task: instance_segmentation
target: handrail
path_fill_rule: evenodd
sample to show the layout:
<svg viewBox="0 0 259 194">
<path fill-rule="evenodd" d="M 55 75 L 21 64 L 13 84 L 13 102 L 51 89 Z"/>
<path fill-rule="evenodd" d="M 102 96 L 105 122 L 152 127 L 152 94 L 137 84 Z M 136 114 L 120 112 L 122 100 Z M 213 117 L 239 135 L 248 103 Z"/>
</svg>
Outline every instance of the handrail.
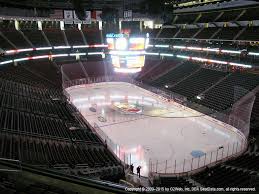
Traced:
<svg viewBox="0 0 259 194">
<path fill-rule="evenodd" d="M 14 159 L 6 158 L 0 158 L 0 161 L 2 161 L 10 163 L 10 162 L 13 163 L 17 163 L 18 167 L 19 165 L 19 170 L 5 169 L 0 169 L 0 171 L 13 172 L 17 172 L 22 171 L 22 161 Z"/>
</svg>

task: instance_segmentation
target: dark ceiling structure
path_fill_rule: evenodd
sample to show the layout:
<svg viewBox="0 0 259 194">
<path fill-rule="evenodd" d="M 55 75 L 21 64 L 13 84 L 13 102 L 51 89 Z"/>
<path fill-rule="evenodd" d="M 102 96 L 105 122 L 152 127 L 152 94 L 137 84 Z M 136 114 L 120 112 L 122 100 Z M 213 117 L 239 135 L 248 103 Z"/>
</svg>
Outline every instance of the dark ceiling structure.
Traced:
<svg viewBox="0 0 259 194">
<path fill-rule="evenodd" d="M 4 0 L 0 0 L 0 4 L 5 5 L 20 6 L 40 8 L 51 8 L 68 9 L 72 9 L 74 8 L 74 4 L 78 5 L 79 4 L 83 6 L 84 8 L 89 9 L 100 9 L 104 7 L 110 7 L 117 8 L 123 5 L 123 0 L 10 0 L 12 1 Z"/>
</svg>

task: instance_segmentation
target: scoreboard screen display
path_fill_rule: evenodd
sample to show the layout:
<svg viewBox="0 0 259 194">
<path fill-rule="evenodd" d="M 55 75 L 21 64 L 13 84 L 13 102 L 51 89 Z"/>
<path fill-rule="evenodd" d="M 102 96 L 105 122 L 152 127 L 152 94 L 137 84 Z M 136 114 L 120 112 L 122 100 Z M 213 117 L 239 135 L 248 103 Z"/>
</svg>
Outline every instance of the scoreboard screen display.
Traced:
<svg viewBox="0 0 259 194">
<path fill-rule="evenodd" d="M 134 56 L 121 56 L 111 55 L 112 61 L 113 66 L 117 68 L 142 68 L 144 66 L 145 62 L 145 56 L 140 55 Z"/>
<path fill-rule="evenodd" d="M 145 38 L 130 38 L 129 41 L 129 50 L 144 50 L 145 48 Z"/>
<path fill-rule="evenodd" d="M 115 72 L 126 73 L 135 73 L 141 71 L 142 68 L 145 64 L 145 50 L 146 46 L 148 43 L 148 37 L 128 37 L 123 34 L 113 35 L 114 34 L 109 34 L 105 37 L 107 37 L 107 42 L 110 55 L 111 55 L 111 59 Z"/>
<path fill-rule="evenodd" d="M 108 49 L 110 50 L 114 50 L 115 49 L 114 40 L 113 38 L 107 38 Z"/>
</svg>

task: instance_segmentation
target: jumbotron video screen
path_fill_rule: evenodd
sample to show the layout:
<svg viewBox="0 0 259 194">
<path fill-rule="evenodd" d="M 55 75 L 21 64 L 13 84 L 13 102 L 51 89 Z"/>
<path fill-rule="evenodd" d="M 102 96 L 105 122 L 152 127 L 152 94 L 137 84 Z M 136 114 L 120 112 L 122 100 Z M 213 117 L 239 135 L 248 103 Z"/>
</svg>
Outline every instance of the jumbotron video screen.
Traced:
<svg viewBox="0 0 259 194">
<path fill-rule="evenodd" d="M 109 53 L 111 57 L 112 64 L 114 68 L 114 71 L 120 73 L 136 73 L 141 71 L 145 64 L 145 50 L 149 42 L 149 38 L 148 35 L 142 36 L 130 36 L 126 34 L 106 34 L 106 39 L 108 46 Z"/>
</svg>

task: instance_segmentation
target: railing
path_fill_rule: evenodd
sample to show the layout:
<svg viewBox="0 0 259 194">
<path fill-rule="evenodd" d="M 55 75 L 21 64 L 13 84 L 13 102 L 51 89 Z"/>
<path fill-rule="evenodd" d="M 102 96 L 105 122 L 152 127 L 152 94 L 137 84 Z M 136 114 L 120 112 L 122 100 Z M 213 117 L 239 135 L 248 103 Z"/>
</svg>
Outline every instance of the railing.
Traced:
<svg viewBox="0 0 259 194">
<path fill-rule="evenodd" d="M 65 81 L 63 84 L 63 89 L 65 89 L 74 86 L 87 84 L 91 84 L 105 82 L 125 82 L 130 83 L 134 80 L 133 79 L 129 77 L 119 76 L 102 76 L 100 77 L 92 77 L 80 79 Z"/>
<path fill-rule="evenodd" d="M 241 155 L 247 148 L 247 131 L 243 130 L 249 130 L 249 121 L 246 122 L 235 115 L 232 110 L 228 110 L 223 113 L 212 110 L 202 106 L 189 101 L 184 97 L 175 93 L 165 90 L 156 88 L 134 80 L 129 77 L 109 76 L 92 78 L 69 81 L 63 84 L 64 89 L 74 86 L 87 84 L 91 84 L 103 82 L 125 82 L 133 84 L 153 93 L 155 95 L 168 103 L 175 103 L 191 112 L 196 113 L 196 117 L 200 117 L 220 125 L 236 134 L 238 140 L 234 142 L 224 144 L 214 150 L 210 150 L 197 157 L 187 157 L 182 161 L 172 159 L 160 161 L 158 160 L 149 160 L 149 176 L 152 177 L 158 174 L 182 175 L 191 174 L 200 170 L 207 166 L 214 165 L 234 157 Z M 95 122 L 93 127 L 96 132 L 110 149 L 115 153 L 118 158 L 126 164 L 131 164 L 131 155 L 122 151 L 122 147 L 111 140 Z M 194 110 L 193 107 L 204 110 L 202 113 Z M 250 110 L 243 109 L 246 111 L 252 111 Z M 251 101 L 255 100 L 251 97 Z M 243 105 L 247 107 L 247 103 Z"/>
<path fill-rule="evenodd" d="M 162 161 L 162 162 L 157 160 L 155 161 L 150 161 L 150 166 L 149 173 L 150 171 L 150 176 L 153 176 L 157 174 L 162 175 L 168 174 L 181 176 L 184 175 L 189 175 L 194 173 L 202 169 L 207 166 L 212 166 L 218 163 L 221 163 L 231 158 L 233 158 L 242 154 L 247 147 L 247 143 L 245 139 L 240 142 L 242 143 L 236 142 L 230 144 L 226 144 L 221 146 L 217 149 L 209 152 L 204 153 L 202 156 L 194 157 L 187 159 L 185 159 L 179 162 L 179 160 L 168 160 Z"/>
<path fill-rule="evenodd" d="M 102 140 L 105 145 L 113 153 L 122 161 L 125 167 L 131 164 L 131 154 L 126 154 L 126 153 L 122 151 L 122 149 L 120 145 L 113 142 L 105 133 L 96 123 L 94 123 L 93 128 L 96 133 Z"/>
<path fill-rule="evenodd" d="M 1 161 L 5 162 L 17 164 L 19 167 L 19 169 L 18 170 L 14 169 L 10 169 L 4 168 L 5 169 L 0 169 L 0 171 L 5 172 L 17 172 L 22 171 L 22 162 L 19 160 L 4 158 L 0 158 L 0 162 L 3 162 Z"/>
<path fill-rule="evenodd" d="M 161 161 L 157 160 L 150 160 L 149 170 L 150 176 L 154 176 L 157 174 L 161 175 L 162 174 L 167 174 L 176 175 L 180 176 L 194 173 L 202 169 L 207 166 L 212 166 L 218 163 L 220 163 L 229 159 L 240 155 L 247 150 L 247 138 L 246 134 L 248 134 L 247 130 L 249 129 L 249 123 L 247 123 L 243 120 L 233 114 L 228 115 L 223 113 L 217 112 L 211 110 L 206 112 L 208 114 L 199 114 L 198 117 L 202 117 L 204 119 L 224 127 L 226 130 L 230 130 L 235 133 L 238 140 L 234 142 L 221 145 L 216 149 L 207 151 L 207 152 L 201 154 L 201 156 L 195 157 L 185 157 L 185 159 L 181 161 L 174 159 Z M 188 108 L 188 106 L 185 108 L 190 110 L 188 111 L 196 112 L 196 111 Z M 189 101 L 187 105 L 191 105 Z"/>
<path fill-rule="evenodd" d="M 168 90 L 163 89 L 154 87 L 151 86 L 135 80 L 130 77 L 118 76 L 102 76 L 104 77 L 90 78 L 86 78 L 74 80 L 66 81 L 63 83 L 63 87 L 64 91 L 65 89 L 73 86 L 90 84 L 106 82 L 123 82 L 130 83 L 149 91 L 163 97 L 168 100 L 174 100 L 181 104 L 186 105 L 185 101 L 186 102 L 187 101 L 186 97 L 183 96 L 179 94 L 174 93 Z M 66 94 L 67 94 L 66 90 L 65 93 Z"/>
<path fill-rule="evenodd" d="M 251 41 L 247 40 L 230 40 L 214 39 L 204 39 L 188 38 L 149 38 L 152 40 L 160 40 L 168 42 L 170 40 L 174 41 L 176 40 L 180 40 L 180 41 L 184 40 L 188 40 L 188 41 L 192 40 L 196 42 L 197 40 L 204 41 L 209 41 L 224 42 L 232 42 L 240 44 L 241 43 L 245 43 L 250 44 Z"/>
</svg>

